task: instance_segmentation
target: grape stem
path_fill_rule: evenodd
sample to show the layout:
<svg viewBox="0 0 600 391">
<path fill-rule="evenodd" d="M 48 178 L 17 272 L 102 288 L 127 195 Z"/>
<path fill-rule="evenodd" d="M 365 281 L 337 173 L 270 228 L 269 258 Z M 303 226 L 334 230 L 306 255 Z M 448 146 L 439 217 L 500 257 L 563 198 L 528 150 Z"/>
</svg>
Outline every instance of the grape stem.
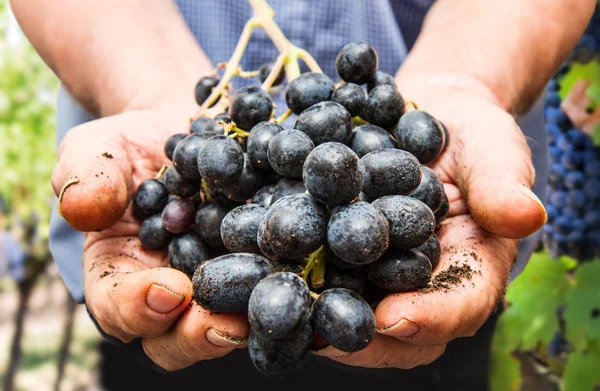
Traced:
<svg viewBox="0 0 600 391">
<path fill-rule="evenodd" d="M 352 121 L 357 125 L 364 125 L 369 123 L 363 119 L 359 116 L 354 116 L 356 117 L 352 117 Z"/>
<path fill-rule="evenodd" d="M 304 259 L 307 263 L 300 274 L 303 279 L 308 284 L 307 280 L 309 275 L 311 275 L 311 284 L 313 288 L 320 288 L 324 283 L 324 279 L 326 258 L 326 254 L 323 247 L 321 247 Z"/>
<path fill-rule="evenodd" d="M 281 115 L 274 121 L 279 125 L 280 125 L 293 113 L 291 109 L 289 109 Z"/>
<path fill-rule="evenodd" d="M 225 130 L 224 131 L 224 135 L 232 138 L 236 138 L 241 137 L 241 138 L 248 137 L 250 133 L 242 129 L 238 128 L 234 122 L 226 123 L 222 121 L 218 121 L 217 123 L 218 125 L 222 125 Z M 233 134 L 228 134 L 231 133 Z"/>
<path fill-rule="evenodd" d="M 201 181 L 201 189 L 206 201 L 211 201 L 212 199 L 209 192 L 210 191 L 209 187 L 207 183 L 203 178 Z"/>
<path fill-rule="evenodd" d="M 155 179 L 160 179 L 164 173 L 165 171 L 168 167 L 167 165 L 163 165 L 159 171 L 157 173 L 155 177 Z"/>
<path fill-rule="evenodd" d="M 277 77 L 283 65 L 287 81 L 290 82 L 300 75 L 300 67 L 298 62 L 299 58 L 307 65 L 312 72 L 323 73 L 315 59 L 305 50 L 297 47 L 288 40 L 274 20 L 274 11 L 265 0 L 248 0 L 253 10 L 254 15 L 246 24 L 234 51 L 226 66 L 225 71 L 217 86 L 213 88 L 212 92 L 199 109 L 194 118 L 195 119 L 205 114 L 208 108 L 213 105 L 229 84 L 232 77 L 239 73 L 239 65 L 247 46 L 252 33 L 255 28 L 260 27 L 264 30 L 280 53 L 269 76 L 261 87 L 267 92 Z"/>
</svg>

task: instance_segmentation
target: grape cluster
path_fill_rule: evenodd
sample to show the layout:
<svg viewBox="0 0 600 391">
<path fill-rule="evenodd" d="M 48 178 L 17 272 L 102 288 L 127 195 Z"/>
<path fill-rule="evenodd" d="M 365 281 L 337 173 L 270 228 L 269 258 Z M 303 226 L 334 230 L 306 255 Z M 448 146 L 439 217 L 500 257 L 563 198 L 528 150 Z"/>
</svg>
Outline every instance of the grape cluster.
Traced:
<svg viewBox="0 0 600 391">
<path fill-rule="evenodd" d="M 274 106 L 269 94 L 254 85 L 241 88 L 232 96 L 228 110 L 213 119 L 202 117 L 192 121 L 189 134 L 175 134 L 165 143 L 165 154 L 174 162 L 159 175 L 142 183 L 134 196 L 134 214 L 143 220 L 139 236 L 144 247 L 154 250 L 166 249 L 171 266 L 185 272 L 193 281 L 195 302 L 213 312 L 247 312 L 250 324 L 249 355 L 260 372 L 273 376 L 283 376 L 300 367 L 308 357 L 316 333 L 325 343 L 350 353 L 367 347 L 375 335 L 374 307 L 386 294 L 418 290 L 427 286 L 440 257 L 440 245 L 433 230 L 446 216 L 449 204 L 441 181 L 427 165 L 438 158 L 448 138 L 442 124 L 427 112 L 407 107 L 391 76 L 377 70 L 377 53 L 371 45 L 360 41 L 345 46 L 337 57 L 336 68 L 343 81 L 336 84 L 325 74 L 306 72 L 287 84 L 284 98 L 290 111 L 298 115 L 293 129 L 285 129 L 273 118 Z M 202 104 L 219 79 L 203 78 L 196 87 L 196 99 Z M 263 81 L 272 69 L 273 63 L 262 66 L 259 75 Z"/>
<path fill-rule="evenodd" d="M 587 261 L 600 255 L 600 148 L 595 146 L 592 137 L 576 128 L 566 114 L 561 109 L 561 97 L 559 93 L 561 81 L 570 69 L 572 63 L 588 63 L 594 60 L 600 60 L 600 14 L 598 7 L 586 31 L 566 61 L 546 87 L 544 104 L 551 165 L 548 183 L 546 208 L 548 215 L 548 221 L 544 228 L 543 243 L 553 257 L 567 255 L 582 261 Z"/>
</svg>

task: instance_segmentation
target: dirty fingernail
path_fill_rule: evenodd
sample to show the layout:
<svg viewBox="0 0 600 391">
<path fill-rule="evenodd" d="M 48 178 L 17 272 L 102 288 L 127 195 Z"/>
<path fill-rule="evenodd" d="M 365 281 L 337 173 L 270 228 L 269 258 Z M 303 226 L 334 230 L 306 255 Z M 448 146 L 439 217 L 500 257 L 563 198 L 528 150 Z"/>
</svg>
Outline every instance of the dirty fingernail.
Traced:
<svg viewBox="0 0 600 391">
<path fill-rule="evenodd" d="M 184 295 L 174 292 L 163 286 L 154 283 L 148 290 L 146 298 L 146 302 L 150 309 L 161 314 L 167 314 L 179 306 L 185 298 Z"/>
<path fill-rule="evenodd" d="M 397 323 L 388 327 L 380 328 L 377 330 L 379 333 L 393 336 L 398 337 L 409 337 L 413 336 L 419 332 L 420 327 L 415 323 L 405 318 L 401 318 Z"/>
<path fill-rule="evenodd" d="M 246 345 L 248 338 L 244 337 L 234 337 L 223 334 L 218 332 L 212 328 L 209 328 L 206 333 L 205 336 L 208 341 L 214 345 L 225 348 L 238 348 L 243 347 Z"/>
<path fill-rule="evenodd" d="M 544 225 L 547 221 L 547 213 L 543 204 L 537 196 L 526 185 L 522 184 L 519 187 L 522 194 L 526 196 L 537 204 L 543 213 L 543 223 Z"/>
</svg>

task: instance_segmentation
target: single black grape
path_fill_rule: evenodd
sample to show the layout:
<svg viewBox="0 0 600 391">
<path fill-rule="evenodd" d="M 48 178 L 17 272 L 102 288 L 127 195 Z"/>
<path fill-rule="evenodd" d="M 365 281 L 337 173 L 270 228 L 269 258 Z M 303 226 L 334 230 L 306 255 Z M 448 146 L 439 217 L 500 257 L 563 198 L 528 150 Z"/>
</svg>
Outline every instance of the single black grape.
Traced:
<svg viewBox="0 0 600 391">
<path fill-rule="evenodd" d="M 336 89 L 333 94 L 331 100 L 344 106 L 348 111 L 352 117 L 361 115 L 367 98 L 365 91 L 358 85 L 353 83 L 346 83 Z"/>
<path fill-rule="evenodd" d="M 143 219 L 155 214 L 160 213 L 167 204 L 169 192 L 167 188 L 163 182 L 157 179 L 147 179 L 141 183 L 136 192 L 133 202 L 133 209 L 134 213 L 138 218 Z"/>
<path fill-rule="evenodd" d="M 408 249 L 419 246 L 425 243 L 434 232 L 435 224 L 435 219 L 432 211 L 422 202 L 413 198 L 405 196 L 398 195 L 396 196 L 387 196 L 379 198 L 371 204 L 382 212 L 388 220 L 390 231 L 390 247 L 394 247 L 402 249 Z"/>
<path fill-rule="evenodd" d="M 384 254 L 389 244 L 389 224 L 385 216 L 377 209 L 370 204 L 358 201 L 349 205 L 342 206 L 335 211 L 330 218 L 327 230 L 327 236 L 329 247 L 334 254 L 344 261 L 352 264 L 365 265 L 374 262 Z"/>
<path fill-rule="evenodd" d="M 266 212 L 266 209 L 260 206 L 252 204 L 246 204 L 238 207 L 230 211 L 223 219 L 220 226 L 221 237 L 226 248 L 232 252 L 240 252 L 261 254 L 257 242 L 257 235 L 259 223 Z"/>
<path fill-rule="evenodd" d="M 424 244 L 420 246 L 413 249 L 422 253 L 430 260 L 433 271 L 438 264 L 440 259 L 441 253 L 441 249 L 439 241 L 436 235 L 434 233 Z"/>
<path fill-rule="evenodd" d="M 173 234 L 167 231 L 163 226 L 161 214 L 159 213 L 147 218 L 142 222 L 139 233 L 139 237 L 142 244 L 145 248 L 152 250 L 162 250 L 167 248 L 173 236 Z"/>
<path fill-rule="evenodd" d="M 330 206 L 344 205 L 355 200 L 361 191 L 363 176 L 363 172 L 359 165 L 359 157 L 349 148 L 343 144 L 335 142 L 327 142 L 316 147 L 308 156 L 304 164 L 303 171 L 303 179 L 305 187 L 314 198 L 320 202 Z"/>
<path fill-rule="evenodd" d="M 271 259 L 295 259 L 307 256 L 324 244 L 326 239 L 326 220 L 324 208 L 320 205 L 307 193 L 290 195 L 280 199 L 274 203 L 263 217 L 259 226 L 257 238 L 258 244 L 262 252 Z"/>
<path fill-rule="evenodd" d="M 365 283 L 365 276 L 362 268 L 355 268 L 351 269 L 338 267 L 329 262 L 329 257 L 326 266 L 324 289 L 343 288 L 351 290 L 360 295 L 364 289 Z"/>
<path fill-rule="evenodd" d="M 199 266 L 192 279 L 194 290 L 194 299 L 205 309 L 216 312 L 247 312 L 248 304 L 253 290 L 259 282 L 273 272 L 272 264 L 265 258 L 259 255 L 246 253 L 237 253 L 225 255 L 205 261 Z"/>
<path fill-rule="evenodd" d="M 270 142 L 275 135 L 284 130 L 281 126 L 273 122 L 266 121 L 258 124 L 252 128 L 247 139 L 247 151 L 250 162 L 256 168 L 267 170 L 272 169 L 268 160 L 267 150 Z"/>
<path fill-rule="evenodd" d="M 193 202 L 189 199 L 181 198 L 168 203 L 165 207 L 161 214 L 164 228 L 171 233 L 178 234 L 186 231 L 191 226 L 194 224 L 196 210 Z"/>
<path fill-rule="evenodd" d="M 264 208 L 268 209 L 272 202 L 273 195 L 276 189 L 276 184 L 270 184 L 264 186 L 257 191 L 252 198 L 252 204 L 256 204 Z"/>
<path fill-rule="evenodd" d="M 430 279 L 432 270 L 431 263 L 425 255 L 417 251 L 409 250 L 392 250 L 385 254 L 379 261 L 369 265 L 367 274 L 369 282 L 380 288 L 392 293 L 413 291 L 426 287 Z"/>
<path fill-rule="evenodd" d="M 410 193 L 418 187 L 422 179 L 421 167 L 417 159 L 408 152 L 397 149 L 381 149 L 369 153 L 360 159 L 359 165 L 364 173 L 362 183 L 362 191 L 376 198 L 388 195 L 405 195 Z"/>
<path fill-rule="evenodd" d="M 269 164 L 274 171 L 285 177 L 298 178 L 302 178 L 302 171 L 304 162 L 309 153 L 314 149 L 314 145 L 308 135 L 301 131 L 293 129 L 282 131 L 273 136 L 269 143 L 267 152 Z"/>
<path fill-rule="evenodd" d="M 307 134 L 316 146 L 326 142 L 339 142 L 345 144 L 349 141 L 352 131 L 352 120 L 349 112 L 343 106 L 338 103 L 330 101 L 326 101 L 314 105 L 308 108 L 299 115 L 295 123 L 294 128 Z"/>
<path fill-rule="evenodd" d="M 205 141 L 198 154 L 197 163 L 197 169 L 210 188 L 222 188 L 233 184 L 240 176 L 244 167 L 244 155 L 242 149 L 238 143 L 227 136 L 222 135 L 220 136 L 214 136 Z"/>
<path fill-rule="evenodd" d="M 206 131 L 207 127 L 214 125 L 215 121 L 212 119 L 208 117 L 199 117 L 192 121 L 190 125 L 190 129 L 189 133 L 197 133 L 204 134 Z M 209 137 L 212 136 L 211 134 Z"/>
<path fill-rule="evenodd" d="M 195 218 L 196 229 L 201 239 L 212 248 L 224 247 L 224 245 L 220 233 L 220 228 L 222 220 L 226 216 L 230 209 L 226 206 L 220 203 L 212 201 L 205 204 L 198 208 Z"/>
<path fill-rule="evenodd" d="M 273 102 L 270 96 L 263 90 L 256 86 L 247 86 L 238 89 L 232 98 L 231 104 L 229 108 L 229 114 L 232 120 L 235 122 L 237 127 L 249 131 L 256 125 L 261 122 L 270 120 L 273 112 Z"/>
<path fill-rule="evenodd" d="M 221 189 L 220 190 L 223 195 L 232 200 L 239 202 L 244 202 L 252 197 L 261 187 L 267 183 L 267 179 L 264 174 L 264 171 L 258 170 L 251 165 L 247 154 L 244 154 L 244 166 L 242 171 L 238 178 L 230 185 Z"/>
<path fill-rule="evenodd" d="M 434 216 L 435 216 L 436 225 L 438 225 L 443 221 L 445 220 L 448 214 L 449 210 L 449 201 L 444 191 L 441 207 L 435 212 Z"/>
<path fill-rule="evenodd" d="M 349 352 L 357 352 L 367 347 L 375 336 L 376 322 L 373 311 L 367 302 L 356 293 L 350 290 L 342 288 L 333 288 L 322 292 L 312 307 L 312 320 L 314 328 L 318 335 L 329 344 L 342 351 Z"/>
<path fill-rule="evenodd" d="M 360 158 L 373 151 L 389 148 L 392 149 L 397 148 L 396 144 L 389 133 L 381 127 L 375 125 L 367 124 L 356 127 L 352 132 L 351 138 L 348 145 Z"/>
<path fill-rule="evenodd" d="M 250 358 L 257 370 L 264 375 L 276 378 L 285 376 L 299 369 L 303 366 L 310 356 L 310 350 L 313 340 L 313 328 L 311 323 L 308 319 L 303 324 L 299 332 L 291 338 L 275 341 L 271 341 L 262 337 L 253 329 L 250 330 L 248 345 L 248 350 Z"/>
<path fill-rule="evenodd" d="M 394 135 L 398 144 L 399 148 L 407 151 L 411 153 L 423 164 L 427 164 L 434 161 L 440 155 L 445 143 L 445 134 L 441 123 L 428 113 L 420 110 L 414 110 L 403 115 L 394 131 Z"/>
<path fill-rule="evenodd" d="M 271 205 L 283 197 L 295 194 L 305 193 L 306 191 L 303 181 L 295 179 L 289 178 L 281 178 L 277 183 L 275 187 L 274 192 L 271 199 Z"/>
<path fill-rule="evenodd" d="M 378 57 L 374 48 L 369 44 L 365 42 L 352 42 L 343 47 L 336 57 L 336 69 L 339 76 L 346 82 L 360 84 L 364 84 L 373 79 L 378 66 Z"/>
<path fill-rule="evenodd" d="M 265 340 L 274 341 L 291 338 L 298 334 L 302 329 L 310 316 L 310 293 L 308 287 L 302 278 L 291 272 L 279 272 L 266 277 L 259 282 L 252 292 L 248 305 L 248 319 L 253 331 Z"/>
<path fill-rule="evenodd" d="M 334 82 L 326 75 L 322 73 L 316 73 L 311 72 L 304 73 L 289 83 L 285 91 L 285 100 L 288 108 L 298 115 L 311 106 L 317 103 L 330 100 L 334 90 Z"/>
<path fill-rule="evenodd" d="M 387 73 L 381 71 L 377 71 L 374 75 L 373 79 L 367 83 L 367 93 L 369 93 L 375 88 L 381 85 L 389 85 L 397 88 L 395 80 L 393 76 Z"/>
<path fill-rule="evenodd" d="M 209 258 L 209 251 L 208 247 L 200 238 L 194 230 L 191 230 L 183 234 L 175 237 L 170 241 L 168 248 L 168 257 L 171 267 L 181 271 L 188 275 L 191 279 L 198 266 L 204 261 Z"/>
<path fill-rule="evenodd" d="M 173 153 L 173 165 L 179 174 L 186 180 L 199 181 L 201 176 L 198 170 L 198 166 L 197 162 L 200 149 L 208 139 L 205 135 L 197 133 L 192 133 L 178 143 Z"/>
<path fill-rule="evenodd" d="M 444 189 L 443 184 L 433 170 L 428 167 L 423 165 L 421 168 L 421 181 L 418 187 L 408 195 L 411 197 L 419 200 L 426 204 L 434 212 L 438 211 L 442 205 L 444 198 Z"/>
<path fill-rule="evenodd" d="M 170 160 L 172 160 L 175 148 L 179 142 L 188 136 L 188 134 L 182 133 L 178 133 L 180 134 L 175 134 L 169 137 L 165 143 L 164 150 L 165 156 Z"/>
<path fill-rule="evenodd" d="M 275 65 L 275 61 L 270 61 L 263 64 L 259 67 L 259 78 L 262 84 L 267 79 L 272 70 L 274 65 Z M 284 81 L 285 77 L 285 71 L 283 66 L 280 71 L 272 85 L 273 86 L 278 86 Z"/>
<path fill-rule="evenodd" d="M 396 125 L 405 112 L 405 106 L 403 98 L 395 87 L 390 85 L 385 84 L 377 87 L 370 91 L 363 111 L 364 119 L 370 123 L 381 127 L 387 130 L 392 130 Z"/>
<path fill-rule="evenodd" d="M 190 197 L 194 195 L 199 193 L 201 183 L 200 180 L 185 180 L 173 166 L 169 166 L 165 171 L 162 178 L 167 188 L 169 193 L 182 197 Z"/>
<path fill-rule="evenodd" d="M 212 77 L 208 76 L 200 79 L 195 88 L 195 98 L 198 105 L 202 105 L 210 95 L 212 93 L 212 89 L 218 85 L 219 81 L 218 77 Z M 212 105 L 208 106 L 211 107 L 217 103 L 221 96 L 218 97 Z"/>
</svg>

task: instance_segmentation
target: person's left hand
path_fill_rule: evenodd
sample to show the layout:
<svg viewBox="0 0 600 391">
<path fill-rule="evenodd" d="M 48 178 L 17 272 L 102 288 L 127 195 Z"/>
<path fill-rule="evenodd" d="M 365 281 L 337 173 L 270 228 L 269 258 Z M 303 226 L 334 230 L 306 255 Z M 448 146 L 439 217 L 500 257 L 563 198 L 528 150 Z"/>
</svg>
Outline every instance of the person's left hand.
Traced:
<svg viewBox="0 0 600 391">
<path fill-rule="evenodd" d="M 422 89 L 415 96 L 405 95 L 405 99 L 412 99 L 447 126 L 450 136 L 448 146 L 432 167 L 444 183 L 450 203 L 449 217 L 442 223 L 437 233 L 442 247 L 442 257 L 431 278 L 453 266 L 466 266 L 472 268 L 472 277 L 446 289 L 428 293 L 414 292 L 389 295 L 378 306 L 375 312 L 377 323 L 377 333 L 371 344 L 363 350 L 355 353 L 346 353 L 329 346 L 314 353 L 349 365 L 374 368 L 391 367 L 406 369 L 433 362 L 444 352 L 447 343 L 455 338 L 471 336 L 483 325 L 503 296 L 511 268 L 516 260 L 518 240 L 538 230 L 546 222 L 546 213 L 542 204 L 532 191 L 535 175 L 530 151 L 525 138 L 512 116 L 500 107 L 491 93 L 476 81 L 470 79 L 467 87 L 454 83 Z"/>
</svg>

